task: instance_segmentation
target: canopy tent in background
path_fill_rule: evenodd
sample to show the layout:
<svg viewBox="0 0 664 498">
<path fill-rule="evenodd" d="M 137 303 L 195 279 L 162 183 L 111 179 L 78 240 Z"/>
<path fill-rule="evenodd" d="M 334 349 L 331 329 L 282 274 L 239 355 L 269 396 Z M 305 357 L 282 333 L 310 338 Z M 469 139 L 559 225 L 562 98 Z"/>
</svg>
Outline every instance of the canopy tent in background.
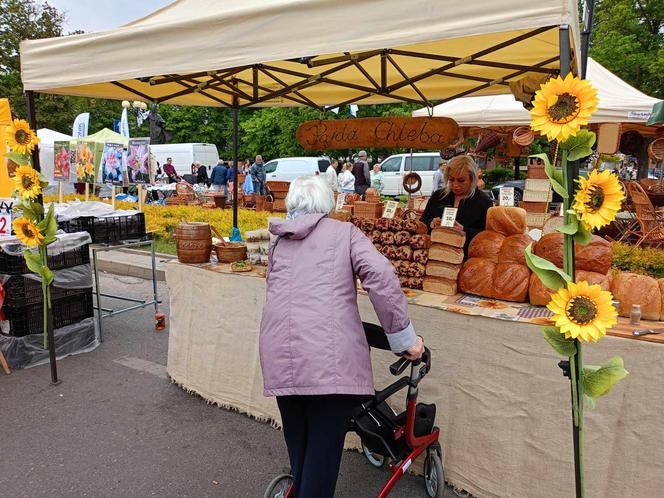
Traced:
<svg viewBox="0 0 664 498">
<path fill-rule="evenodd" d="M 629 85 L 591 58 L 588 58 L 587 77 L 598 91 L 599 109 L 590 117 L 590 123 L 639 123 L 645 125 L 657 100 L 648 96 Z M 528 125 L 531 120 L 529 112 L 511 95 L 501 95 L 460 98 L 434 107 L 434 116 L 442 116 L 454 119 L 459 125 L 468 127 L 477 126 L 487 127 L 494 126 Z M 413 112 L 413 116 L 428 116 L 428 108 L 423 108 Z"/>
<path fill-rule="evenodd" d="M 103 144 L 108 143 L 116 143 L 124 145 L 126 147 L 128 144 L 128 137 L 122 135 L 111 130 L 107 128 L 104 128 L 99 131 L 93 134 L 89 135 L 85 137 L 80 137 L 79 140 L 90 141 Z"/>
<path fill-rule="evenodd" d="M 71 135 L 64 134 L 47 128 L 42 128 L 37 130 L 37 134 L 39 138 L 40 142 L 39 143 L 41 148 L 45 145 L 50 145 L 52 146 L 55 141 L 61 141 L 73 139 Z"/>
<path fill-rule="evenodd" d="M 405 101 L 429 103 L 470 94 L 509 94 L 508 83 L 528 75 L 554 74 L 559 69 L 561 26 L 569 27 L 568 39 L 577 62 L 580 48 L 577 4 L 576 0 L 498 0 L 483 3 L 446 0 L 360 0 L 348 3 L 331 0 L 232 0 L 221 2 L 210 0 L 179 0 L 148 16 L 117 29 L 57 38 L 23 41 L 20 48 L 22 81 L 26 90 L 58 94 L 210 106 L 260 106 L 309 105 L 315 107 L 353 103 L 387 103 Z"/>
<path fill-rule="evenodd" d="M 43 175 L 48 181 L 52 181 L 53 177 L 54 161 L 54 141 L 61 141 L 72 140 L 72 136 L 46 128 L 37 129 L 37 134 L 40 140 L 39 147 L 39 157 L 41 166 L 41 171 Z M 45 194 L 55 194 L 58 190 L 58 186 L 52 183 L 45 190 Z M 64 186 L 64 194 L 70 194 L 75 192 L 73 184 L 67 182 Z"/>
</svg>

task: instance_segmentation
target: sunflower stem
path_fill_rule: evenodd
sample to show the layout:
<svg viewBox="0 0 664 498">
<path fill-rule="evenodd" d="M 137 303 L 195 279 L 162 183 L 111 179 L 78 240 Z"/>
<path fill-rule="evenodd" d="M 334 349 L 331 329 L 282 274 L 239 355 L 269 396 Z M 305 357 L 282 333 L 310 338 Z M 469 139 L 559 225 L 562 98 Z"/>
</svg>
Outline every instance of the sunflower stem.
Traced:
<svg viewBox="0 0 664 498">
<path fill-rule="evenodd" d="M 577 498 L 583 498 L 585 494 L 584 457 L 583 416 L 583 405 L 584 395 L 582 374 L 583 370 L 582 345 L 580 340 L 575 340 L 576 349 L 575 354 L 570 357 L 570 374 L 572 397 L 574 454 L 576 494 Z M 570 223 L 573 214 L 568 213 L 570 202 L 574 195 L 574 184 L 568 169 L 567 150 L 562 150 L 561 160 L 563 183 L 569 191 L 568 199 L 563 199 L 564 213 L 564 224 Z M 575 282 L 574 245 L 573 236 L 564 234 L 563 245 L 563 269 Z M 558 146 L 556 146 L 556 155 L 558 150 Z"/>
<path fill-rule="evenodd" d="M 556 165 L 556 164 L 559 147 L 559 143 L 560 142 L 556 141 L 556 146 L 554 150 L 554 153 L 553 160 L 552 164 L 555 169 Z M 563 167 L 564 169 L 564 166 Z"/>
</svg>

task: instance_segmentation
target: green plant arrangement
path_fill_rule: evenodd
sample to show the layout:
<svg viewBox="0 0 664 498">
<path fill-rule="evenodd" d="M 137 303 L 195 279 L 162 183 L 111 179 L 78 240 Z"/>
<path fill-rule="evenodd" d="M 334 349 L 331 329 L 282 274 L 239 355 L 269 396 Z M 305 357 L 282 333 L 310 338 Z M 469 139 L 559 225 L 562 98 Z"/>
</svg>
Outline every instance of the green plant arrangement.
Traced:
<svg viewBox="0 0 664 498">
<path fill-rule="evenodd" d="M 40 276 L 43 296 L 44 336 L 44 348 L 46 349 L 52 314 L 50 292 L 50 286 L 53 281 L 53 272 L 48 268 L 47 246 L 57 240 L 55 236 L 57 229 L 57 225 L 52 203 L 46 215 L 41 200 L 42 191 L 48 184 L 32 166 L 31 154 L 39 140 L 34 132 L 25 120 L 14 119 L 11 125 L 7 126 L 8 143 L 11 150 L 8 154 L 8 158 L 19 165 L 15 172 L 14 180 L 16 189 L 15 194 L 18 200 L 14 209 L 22 215 L 13 221 L 13 227 L 16 237 L 29 248 L 24 250 L 23 255 L 29 270 Z"/>
<path fill-rule="evenodd" d="M 627 375 L 622 358 L 615 356 L 601 366 L 583 365 L 583 342 L 597 342 L 617 321 L 617 312 L 612 304 L 612 295 L 597 285 L 590 285 L 587 281 L 574 282 L 574 242 L 584 245 L 591 241 L 592 231 L 612 222 L 625 196 L 614 173 L 592 171 L 588 177 L 577 179 L 576 193 L 569 190 L 567 161 L 574 161 L 590 155 L 595 141 L 595 134 L 581 128 L 597 109 L 597 93 L 590 83 L 568 74 L 564 79 L 559 76 L 542 85 L 533 102 L 531 128 L 557 143 L 553 159 L 544 154 L 533 155 L 543 161 L 553 189 L 564 199 L 564 225 L 558 230 L 564 234 L 563 270 L 550 262 L 533 254 L 529 245 L 526 249 L 526 259 L 529 267 L 547 287 L 555 291 L 547 307 L 553 314 L 553 324 L 543 328 L 543 336 L 558 354 L 569 359 L 561 365 L 571 382 L 572 414 L 574 437 L 576 497 L 585 497 L 584 474 L 584 401 L 593 409 L 599 397 L 607 394 L 616 383 Z M 561 170 L 555 167 L 559 153 L 561 161 Z"/>
</svg>

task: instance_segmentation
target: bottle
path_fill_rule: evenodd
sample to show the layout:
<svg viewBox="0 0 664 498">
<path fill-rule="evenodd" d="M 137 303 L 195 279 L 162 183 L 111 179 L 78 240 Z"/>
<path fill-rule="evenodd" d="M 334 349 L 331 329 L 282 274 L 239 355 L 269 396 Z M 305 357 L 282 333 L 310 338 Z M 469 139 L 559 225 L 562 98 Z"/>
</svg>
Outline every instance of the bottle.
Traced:
<svg viewBox="0 0 664 498">
<path fill-rule="evenodd" d="M 633 304 L 631 309 L 630 318 L 630 324 L 633 325 L 638 325 L 640 324 L 641 316 L 641 309 L 639 304 Z"/>
<path fill-rule="evenodd" d="M 621 305 L 620 301 L 616 300 L 615 300 L 611 302 L 613 303 L 612 304 L 618 314 L 620 314 L 620 305 Z"/>
</svg>

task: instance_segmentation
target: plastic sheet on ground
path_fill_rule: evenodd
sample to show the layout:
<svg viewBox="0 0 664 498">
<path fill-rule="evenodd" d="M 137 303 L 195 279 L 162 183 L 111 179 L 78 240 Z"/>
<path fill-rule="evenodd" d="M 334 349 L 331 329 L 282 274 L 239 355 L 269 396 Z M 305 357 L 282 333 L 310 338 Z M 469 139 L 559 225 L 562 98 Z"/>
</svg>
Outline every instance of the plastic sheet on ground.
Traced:
<svg viewBox="0 0 664 498">
<path fill-rule="evenodd" d="M 48 349 L 44 349 L 44 337 L 42 333 L 16 337 L 0 334 L 0 349 L 6 358 L 11 369 L 28 368 L 49 362 Z M 58 359 L 68 356 L 92 351 L 100 344 L 95 319 L 91 317 L 85 319 L 78 323 L 57 329 L 54 332 L 56 355 Z"/>
</svg>

